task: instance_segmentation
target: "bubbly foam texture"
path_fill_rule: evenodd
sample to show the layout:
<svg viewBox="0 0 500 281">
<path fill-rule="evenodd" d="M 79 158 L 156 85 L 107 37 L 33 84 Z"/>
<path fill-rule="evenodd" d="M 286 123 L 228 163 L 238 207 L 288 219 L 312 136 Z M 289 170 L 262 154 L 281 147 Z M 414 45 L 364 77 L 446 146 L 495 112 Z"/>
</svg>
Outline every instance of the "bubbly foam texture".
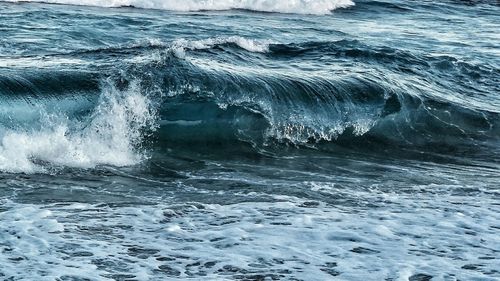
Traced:
<svg viewBox="0 0 500 281">
<path fill-rule="evenodd" d="M 111 1 L 107 0 L 28 0 L 28 2 L 38 2 L 62 4 L 112 7 L 133 6 L 138 8 L 155 9 L 159 9 L 177 11 L 193 11 L 243 9 L 256 11 L 286 13 L 311 14 L 327 14 L 338 8 L 344 8 L 354 5 L 354 2 L 350 0 L 286 0 L 288 1 L 279 0 L 191 0 L 180 1 L 174 0 L 115 0 Z M 18 0 L 7 0 L 10 2 L 22 2 Z"/>
<path fill-rule="evenodd" d="M 43 125 L 40 129 L 23 130 L 8 129 L 0 133 L 0 170 L 10 172 L 20 172 L 31 173 L 48 171 L 47 167 L 62 166 L 84 168 L 91 168 L 101 164 L 120 166 L 135 164 L 144 157 L 137 150 L 144 136 L 143 129 L 148 128 L 153 129 L 154 113 L 151 108 L 149 100 L 138 91 L 137 86 L 133 85 L 125 91 L 120 91 L 109 84 L 103 91 L 100 101 L 93 113 L 87 120 L 77 121 L 71 121 L 63 113 L 59 115 L 47 114 L 43 116 Z"/>
<path fill-rule="evenodd" d="M 498 222 L 498 213 L 461 197 L 448 196 L 443 200 L 433 197 L 422 198 L 418 203 L 409 196 L 405 198 L 399 194 L 358 194 L 364 198 L 386 196 L 378 199 L 388 205 L 401 208 L 399 213 L 386 208 L 354 209 L 328 206 L 285 197 L 288 202 L 253 202 L 222 206 L 215 204 L 192 204 L 116 207 L 97 206 L 92 204 L 48 205 L 43 207 L 27 204 L 3 203 L 8 210 L 1 213 L 0 237 L 4 251 L 0 257 L 0 276 L 43 280 L 88 278 L 98 280 L 117 280 L 122 275 L 134 280 L 146 280 L 192 278 L 196 280 L 232 280 L 236 279 L 255 280 L 255 276 L 265 276 L 269 279 L 328 280 L 431 280 L 493 280 L 491 273 L 499 267 L 494 255 L 499 248 L 497 233 L 493 227 Z M 342 188 L 315 183 L 310 186 L 315 191 L 350 194 Z M 446 198 L 446 208 L 435 208 Z M 461 202 L 458 208 L 452 202 Z"/>
</svg>

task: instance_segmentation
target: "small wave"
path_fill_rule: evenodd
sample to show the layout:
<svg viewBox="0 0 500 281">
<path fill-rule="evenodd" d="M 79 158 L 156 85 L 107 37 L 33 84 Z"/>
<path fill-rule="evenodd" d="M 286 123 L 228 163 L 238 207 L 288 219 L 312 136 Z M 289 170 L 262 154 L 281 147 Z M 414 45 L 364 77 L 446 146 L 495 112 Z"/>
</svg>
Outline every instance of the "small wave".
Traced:
<svg viewBox="0 0 500 281">
<path fill-rule="evenodd" d="M 223 0 L 219 1 L 191 0 L 180 1 L 174 0 L 115 0 L 113 1 L 103 0 L 7 0 L 7 2 L 37 2 L 57 4 L 80 5 L 106 7 L 133 7 L 149 9 L 156 9 L 187 12 L 192 11 L 222 10 L 241 9 L 262 12 L 293 13 L 302 14 L 316 14 L 318 15 L 327 14 L 338 8 L 344 8 L 354 5 L 354 2 L 350 0 L 296 0 L 292 1 L 274 0 Z"/>
<path fill-rule="evenodd" d="M 177 40 L 172 44 L 171 48 L 176 56 L 181 58 L 185 57 L 185 50 L 200 50 L 209 49 L 219 45 L 228 44 L 234 44 L 243 49 L 250 52 L 263 53 L 269 51 L 269 47 L 272 41 L 268 40 L 263 40 L 261 41 L 249 39 L 243 37 L 237 36 L 233 36 L 229 37 L 223 37 L 211 38 L 200 40 L 191 40 L 181 39 Z"/>
<path fill-rule="evenodd" d="M 265 53 L 270 51 L 270 46 L 278 43 L 268 39 L 251 39 L 239 36 L 220 36 L 196 40 L 192 40 L 181 38 L 170 42 L 166 42 L 156 38 L 151 38 L 137 41 L 130 44 L 126 44 L 90 49 L 82 49 L 60 54 L 47 54 L 44 56 L 22 57 L 3 57 L 0 63 L 0 67 L 47 68 L 52 66 L 73 65 L 83 65 L 87 63 L 84 59 L 75 59 L 74 56 L 118 54 L 129 55 L 136 56 L 132 59 L 126 57 L 125 60 L 136 62 L 138 58 L 143 58 L 144 55 L 151 56 L 151 53 L 144 54 L 145 51 L 160 50 L 164 50 L 172 52 L 177 58 L 185 58 L 185 51 L 205 50 L 227 45 L 232 45 L 249 52 L 260 53 Z M 51 60 L 46 60 L 49 56 Z"/>
</svg>

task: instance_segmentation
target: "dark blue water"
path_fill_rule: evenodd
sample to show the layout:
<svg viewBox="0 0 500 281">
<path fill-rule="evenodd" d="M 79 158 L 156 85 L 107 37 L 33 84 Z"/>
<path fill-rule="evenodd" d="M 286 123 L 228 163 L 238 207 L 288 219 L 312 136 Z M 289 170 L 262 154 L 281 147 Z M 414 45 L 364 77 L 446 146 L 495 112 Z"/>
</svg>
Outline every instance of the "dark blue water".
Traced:
<svg viewBox="0 0 500 281">
<path fill-rule="evenodd" d="M 58 4 L 0 2 L 0 280 L 167 280 L 183 278 L 197 280 L 495 280 L 500 279 L 500 196 L 500 8 L 497 1 L 344 1 L 322 0 L 296 2 L 235 0 L 212 3 L 197 1 L 123 1 L 119 3 L 85 0 L 80 2 L 54 0 Z"/>
</svg>

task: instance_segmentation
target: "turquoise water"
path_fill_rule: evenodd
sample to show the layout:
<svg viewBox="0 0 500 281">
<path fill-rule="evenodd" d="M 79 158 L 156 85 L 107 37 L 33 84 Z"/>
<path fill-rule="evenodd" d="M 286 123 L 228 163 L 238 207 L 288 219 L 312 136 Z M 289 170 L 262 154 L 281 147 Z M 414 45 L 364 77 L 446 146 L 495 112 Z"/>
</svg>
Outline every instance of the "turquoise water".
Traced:
<svg viewBox="0 0 500 281">
<path fill-rule="evenodd" d="M 116 4 L 87 0 L 77 2 L 57 0 L 56 4 L 0 2 L 0 278 L 8 280 L 284 280 L 495 280 L 500 278 L 499 246 L 500 140 L 500 92 L 499 5 L 493 1 L 300 1 L 294 2 L 234 0 L 215 3 L 198 1 L 123 1 Z"/>
</svg>

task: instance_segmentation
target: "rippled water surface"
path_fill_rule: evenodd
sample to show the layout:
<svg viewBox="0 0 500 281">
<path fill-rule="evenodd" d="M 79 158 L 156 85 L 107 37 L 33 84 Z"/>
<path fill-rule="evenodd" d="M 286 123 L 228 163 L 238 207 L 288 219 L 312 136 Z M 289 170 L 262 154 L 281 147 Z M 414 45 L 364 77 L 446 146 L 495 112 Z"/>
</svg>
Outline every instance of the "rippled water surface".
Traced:
<svg viewBox="0 0 500 281">
<path fill-rule="evenodd" d="M 0 279 L 11 280 L 381 280 L 496 280 L 500 278 L 500 39 L 500 8 L 496 1 L 371 1 L 367 0 L 257 1 L 237 0 L 220 2 L 133 0 L 112 3 L 96 0 L 72 1 L 56 0 L 45 3 L 8 1 L 0 3 Z"/>
</svg>

